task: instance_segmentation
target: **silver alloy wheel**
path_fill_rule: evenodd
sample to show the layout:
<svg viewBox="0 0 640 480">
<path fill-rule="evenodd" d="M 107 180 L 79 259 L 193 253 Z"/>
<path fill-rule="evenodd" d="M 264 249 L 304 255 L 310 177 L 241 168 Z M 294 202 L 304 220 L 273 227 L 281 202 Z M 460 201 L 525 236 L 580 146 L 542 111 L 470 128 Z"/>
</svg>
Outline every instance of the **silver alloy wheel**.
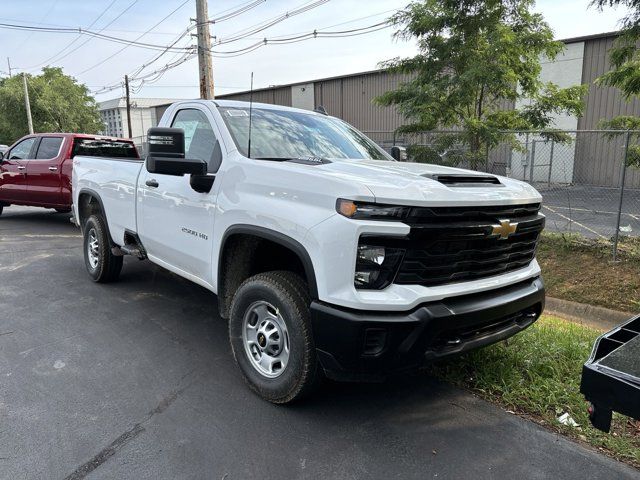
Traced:
<svg viewBox="0 0 640 480">
<path fill-rule="evenodd" d="M 268 378 L 275 378 L 282 374 L 286 368 L 289 359 L 290 349 L 288 332 L 286 324 L 277 308 L 265 301 L 258 301 L 251 304 L 246 311 L 243 319 L 242 338 L 246 353 L 253 367 L 262 375 Z"/>
<path fill-rule="evenodd" d="M 88 234 L 87 250 L 90 267 L 94 269 L 97 268 L 99 261 L 99 256 L 100 252 L 99 247 L 99 243 L 95 229 L 96 228 L 91 228 Z"/>
</svg>

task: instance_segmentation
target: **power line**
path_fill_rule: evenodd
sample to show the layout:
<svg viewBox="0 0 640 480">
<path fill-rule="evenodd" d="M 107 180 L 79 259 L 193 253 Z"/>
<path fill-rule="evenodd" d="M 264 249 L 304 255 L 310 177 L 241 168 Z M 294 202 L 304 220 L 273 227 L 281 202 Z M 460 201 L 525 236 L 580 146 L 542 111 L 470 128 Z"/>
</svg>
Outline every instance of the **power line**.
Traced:
<svg viewBox="0 0 640 480">
<path fill-rule="evenodd" d="M 42 27 L 35 27 L 24 25 L 0 23 L 0 29 L 19 30 L 36 31 L 50 33 L 58 33 L 71 34 L 76 33 L 109 41 L 126 45 L 126 47 L 133 46 L 158 50 L 165 49 L 166 45 L 155 44 L 143 42 L 139 42 L 138 39 L 142 37 L 142 35 L 133 40 L 103 34 L 93 31 L 81 28 L 64 28 Z M 186 3 L 191 0 L 186 0 L 185 3 Z"/>
<path fill-rule="evenodd" d="M 330 0 L 314 0 L 316 1 L 308 2 L 295 9 L 285 12 L 277 16 L 234 33 L 223 39 L 214 42 L 214 46 L 233 42 L 244 39 L 250 36 L 265 30 L 292 17 L 306 12 L 327 3 Z"/>
<path fill-rule="evenodd" d="M 211 23 L 218 23 L 235 17 L 250 10 L 263 3 L 267 0 L 251 0 L 253 1 L 246 2 L 236 7 L 233 7 L 218 13 L 218 16 L 209 21 Z M 136 76 L 147 67 L 154 63 L 166 53 L 169 49 L 166 49 L 156 56 L 148 60 L 133 73 L 129 76 L 133 78 Z M 168 46 L 171 47 L 178 43 L 181 39 L 190 34 L 193 29 L 197 28 L 198 24 L 197 23 L 188 27 Z"/>
<path fill-rule="evenodd" d="M 25 46 L 30 40 L 33 35 L 32 31 L 27 37 L 18 47 L 13 53 L 14 56 L 24 48 L 24 44 Z M 54 10 L 57 5 L 59 1 L 60 0 L 54 0 L 50 7 L 44 14 L 41 18 L 40 21 L 41 21 L 48 17 L 49 14 Z"/>
<path fill-rule="evenodd" d="M 83 36 L 79 33 L 75 38 L 64 47 L 55 54 L 51 56 L 42 62 L 30 67 L 25 67 L 26 70 L 28 70 L 36 68 L 46 64 L 57 57 L 79 40 Z M 104 15 L 115 3 L 118 0 L 112 0 L 107 6 L 94 20 L 87 28 L 93 27 Z M 104 31 L 104 28 L 98 31 L 100 32 Z"/>
<path fill-rule="evenodd" d="M 216 24 L 236 17 L 252 9 L 265 2 L 267 0 L 256 0 L 249 3 L 243 7 L 225 15 L 222 15 L 217 18 L 211 19 L 206 23 L 212 24 Z"/>
<path fill-rule="evenodd" d="M 218 51 L 212 50 L 213 53 L 220 58 L 224 58 L 238 56 L 252 52 L 266 45 L 271 45 L 295 43 L 306 40 L 317 38 L 342 38 L 361 35 L 375 32 L 384 29 L 388 28 L 392 25 L 388 21 L 384 21 L 373 25 L 356 29 L 329 32 L 317 30 L 298 35 L 287 37 L 270 38 L 265 38 L 261 41 L 255 43 L 244 48 L 230 51 Z"/>
<path fill-rule="evenodd" d="M 152 30 L 161 24 L 179 10 L 185 5 L 191 1 L 189 0 L 184 0 L 182 3 L 159 21 L 135 39 L 134 41 L 137 41 L 141 38 L 147 34 Z M 103 64 L 123 51 L 131 45 L 125 45 L 125 46 L 106 58 L 77 74 L 81 75 L 90 71 Z"/>
<path fill-rule="evenodd" d="M 228 52 L 213 52 L 220 58 L 226 58 L 240 56 L 250 53 L 259 48 L 266 45 L 273 45 L 295 43 L 317 38 L 343 38 L 367 34 L 391 27 L 389 20 L 368 26 L 340 31 L 325 31 L 316 29 L 314 31 L 288 37 L 280 37 L 270 39 L 266 38 L 262 41 L 244 48 Z M 142 86 L 157 81 L 167 71 L 179 66 L 195 57 L 195 55 L 185 54 L 181 59 L 165 66 L 155 71 L 136 78 L 131 80 L 142 82 L 136 88 L 136 92 L 140 91 Z M 109 92 L 121 87 L 121 82 L 116 84 L 104 87 L 93 92 L 95 94 L 100 94 Z"/>
<path fill-rule="evenodd" d="M 267 1 L 265 0 L 252 0 L 217 13 L 215 17 L 208 22 L 218 23 L 235 17 L 248 11 Z M 175 38 L 173 42 L 166 47 L 161 53 L 146 61 L 133 72 L 128 75 L 132 80 L 137 78 L 143 70 L 157 61 L 166 53 L 199 25 L 197 23 L 188 27 Z M 108 87 L 103 87 L 115 89 L 119 87 L 120 81 Z M 137 88 L 138 92 L 145 80 L 142 80 L 141 84 Z M 169 63 L 173 62 L 176 56 L 174 56 Z"/>
</svg>

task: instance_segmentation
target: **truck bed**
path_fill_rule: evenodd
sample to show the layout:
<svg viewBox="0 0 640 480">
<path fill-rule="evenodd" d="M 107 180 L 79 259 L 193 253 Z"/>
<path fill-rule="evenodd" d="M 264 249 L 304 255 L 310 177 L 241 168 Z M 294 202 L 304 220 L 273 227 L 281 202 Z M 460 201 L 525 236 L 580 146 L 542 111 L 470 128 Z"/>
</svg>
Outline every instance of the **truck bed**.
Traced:
<svg viewBox="0 0 640 480">
<path fill-rule="evenodd" d="M 138 177 L 143 165 L 143 159 L 136 159 L 105 157 L 75 156 L 73 166 L 73 195 L 74 203 L 77 204 L 79 195 L 84 191 L 90 191 L 99 193 L 107 219 L 111 236 L 114 243 L 121 245 L 126 230 L 137 232 L 136 205 L 136 193 Z"/>
<path fill-rule="evenodd" d="M 594 426 L 604 431 L 609 431 L 611 422 L 612 410 L 634 418 L 640 418 L 640 315 L 601 336 L 596 342 L 590 359 L 585 363 L 582 374 L 581 391 L 591 403 L 590 417 Z"/>
</svg>

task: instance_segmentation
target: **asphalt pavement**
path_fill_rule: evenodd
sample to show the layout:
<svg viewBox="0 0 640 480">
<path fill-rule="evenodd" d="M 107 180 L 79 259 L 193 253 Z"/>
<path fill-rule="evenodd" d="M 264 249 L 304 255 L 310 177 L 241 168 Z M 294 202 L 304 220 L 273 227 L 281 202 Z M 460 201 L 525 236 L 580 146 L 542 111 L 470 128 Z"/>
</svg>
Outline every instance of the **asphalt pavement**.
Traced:
<svg viewBox="0 0 640 480">
<path fill-rule="evenodd" d="M 587 237 L 608 240 L 614 236 L 618 219 L 618 213 L 620 209 L 620 234 L 628 236 L 640 236 L 640 189 L 626 189 L 623 194 L 621 204 L 620 189 L 583 185 L 569 185 L 563 186 L 555 185 L 535 184 L 543 196 L 542 211 L 547 217 L 546 227 L 548 231 L 567 233 L 577 233 Z"/>
<path fill-rule="evenodd" d="M 384 384 L 327 384 L 314 397 L 291 406 L 274 406 L 259 399 L 246 386 L 231 356 L 226 325 L 217 315 L 215 295 L 149 263 L 127 258 L 120 282 L 106 286 L 91 283 L 84 269 L 80 234 L 64 215 L 45 210 L 9 207 L 0 218 L 0 479 L 296 479 L 427 478 L 640 479 L 640 472 L 561 437 L 462 391 L 424 375 L 396 378 Z"/>
</svg>

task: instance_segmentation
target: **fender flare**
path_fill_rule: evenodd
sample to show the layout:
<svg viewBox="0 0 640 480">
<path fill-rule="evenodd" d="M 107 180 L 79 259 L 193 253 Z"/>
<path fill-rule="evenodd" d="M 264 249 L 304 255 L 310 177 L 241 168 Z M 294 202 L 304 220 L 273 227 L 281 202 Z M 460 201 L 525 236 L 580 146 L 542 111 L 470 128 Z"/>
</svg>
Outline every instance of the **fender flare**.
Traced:
<svg viewBox="0 0 640 480">
<path fill-rule="evenodd" d="M 82 188 L 78 194 L 78 200 L 84 194 L 90 195 L 92 197 L 97 201 L 104 217 L 104 221 L 106 228 L 108 237 L 113 247 L 115 244 L 110 232 L 109 225 L 106 216 L 106 211 L 102 200 L 99 194 L 95 191 L 91 189 L 87 188 Z M 84 235 L 84 225 L 82 225 L 80 215 L 80 205 L 78 205 L 78 223 L 80 223 L 80 229 Z"/>
<path fill-rule="evenodd" d="M 218 289 L 220 289 L 222 278 L 222 270 L 220 267 L 222 263 L 222 257 L 228 238 L 235 234 L 247 234 L 268 240 L 281 245 L 293 251 L 301 261 L 308 281 L 309 292 L 313 300 L 318 300 L 317 282 L 315 272 L 311 258 L 305 247 L 298 241 L 286 235 L 271 229 L 263 227 L 246 224 L 238 224 L 228 227 L 222 238 L 219 251 L 218 264 Z"/>
</svg>

